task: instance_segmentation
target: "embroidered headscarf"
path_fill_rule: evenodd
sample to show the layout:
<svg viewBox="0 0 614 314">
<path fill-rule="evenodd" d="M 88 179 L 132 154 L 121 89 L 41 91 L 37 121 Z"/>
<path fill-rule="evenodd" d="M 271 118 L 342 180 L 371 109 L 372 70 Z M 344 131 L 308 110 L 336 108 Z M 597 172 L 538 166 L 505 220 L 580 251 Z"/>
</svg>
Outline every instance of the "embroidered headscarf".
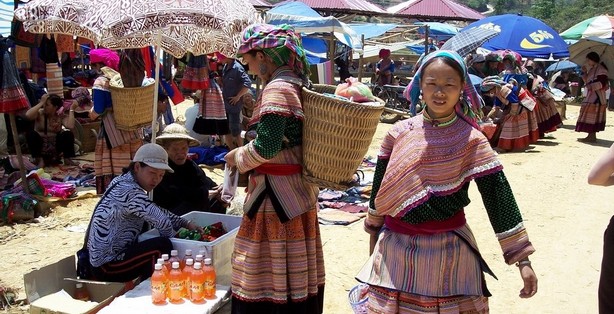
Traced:
<svg viewBox="0 0 614 314">
<path fill-rule="evenodd" d="M 260 50 L 272 59 L 274 63 L 278 66 L 288 65 L 297 75 L 304 78 L 308 77 L 310 72 L 305 50 L 304 50 L 300 36 L 295 32 L 293 27 L 286 24 L 277 26 L 266 24 L 255 24 L 247 27 L 243 32 L 241 37 L 242 42 L 238 50 L 237 57 L 241 57 L 244 54 L 252 50 Z"/>
<path fill-rule="evenodd" d="M 114 51 L 104 48 L 98 49 L 92 49 L 89 54 L 91 63 L 102 63 L 106 66 L 111 68 L 116 71 L 119 71 L 119 63 L 120 59 L 118 54 Z"/>
<path fill-rule="evenodd" d="M 410 85 L 408 85 L 404 92 L 404 96 L 410 101 L 411 105 L 410 111 L 415 115 L 416 106 L 420 100 L 420 88 L 421 80 L 425 65 L 430 64 L 429 61 L 435 58 L 446 58 L 455 62 L 461 67 L 464 77 L 464 84 L 462 98 L 455 107 L 455 111 L 461 118 L 474 127 L 478 129 L 477 116 L 481 109 L 481 104 L 482 102 L 470 80 L 464 60 L 459 54 L 454 51 L 442 50 L 438 50 L 425 56 L 420 67 L 414 76 Z"/>
</svg>

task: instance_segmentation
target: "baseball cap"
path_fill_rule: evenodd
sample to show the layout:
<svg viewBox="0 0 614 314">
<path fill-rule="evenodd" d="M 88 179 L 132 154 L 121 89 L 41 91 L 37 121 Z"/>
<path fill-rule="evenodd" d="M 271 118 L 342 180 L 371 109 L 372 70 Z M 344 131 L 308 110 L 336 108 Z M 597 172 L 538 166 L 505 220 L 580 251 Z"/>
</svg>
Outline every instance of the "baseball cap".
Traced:
<svg viewBox="0 0 614 314">
<path fill-rule="evenodd" d="M 157 144 L 152 143 L 148 143 L 141 146 L 137 151 L 132 161 L 135 162 L 142 162 L 153 168 L 158 169 L 165 170 L 173 174 L 173 169 L 168 166 L 168 155 L 165 149 L 161 146 Z"/>
</svg>

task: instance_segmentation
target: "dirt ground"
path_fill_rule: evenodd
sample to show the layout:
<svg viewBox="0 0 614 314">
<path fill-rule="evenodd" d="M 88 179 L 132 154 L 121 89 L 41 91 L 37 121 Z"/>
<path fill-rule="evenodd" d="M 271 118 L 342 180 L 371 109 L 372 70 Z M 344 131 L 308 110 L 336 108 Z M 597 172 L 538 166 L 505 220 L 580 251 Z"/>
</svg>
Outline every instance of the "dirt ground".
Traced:
<svg viewBox="0 0 614 314">
<path fill-rule="evenodd" d="M 589 186 L 586 182 L 589 169 L 614 141 L 614 113 L 608 112 L 608 124 L 605 132 L 598 133 L 599 141 L 593 144 L 580 143 L 575 140 L 583 135 L 573 131 L 579 106 L 567 105 L 567 119 L 563 127 L 531 147 L 527 152 L 502 154 L 500 157 L 522 213 L 531 239 L 537 251 L 531 258 L 539 280 L 539 290 L 536 296 L 527 300 L 517 297 L 522 284 L 517 267 L 506 265 L 474 183 L 470 189 L 470 196 L 473 201 L 466 209 L 467 219 L 473 230 L 483 255 L 500 280 L 486 279 L 493 296 L 490 300 L 491 313 L 597 313 L 597 290 L 602 250 L 602 236 L 612 214 L 612 191 L 608 188 Z M 77 251 L 82 243 L 84 230 L 97 199 L 91 198 L 64 203 L 55 203 L 51 213 L 35 222 L 0 226 L 0 284 L 20 291 L 20 298 L 24 298 L 23 275 L 32 270 L 56 261 Z M 327 274 L 325 301 L 325 313 L 352 313 L 347 299 L 348 291 L 357 283 L 353 278 L 368 257 L 368 236 L 362 229 L 362 220 L 349 226 L 321 226 Z M 383 137 L 391 125 L 380 124 L 367 155 L 375 156 Z M 220 182 L 220 170 L 206 172 Z M 27 311 L 27 306 L 13 308 L 11 312 Z M 81 232 L 68 231 L 69 227 L 81 227 Z M 221 312 L 226 313 L 230 307 L 226 306 Z"/>
</svg>

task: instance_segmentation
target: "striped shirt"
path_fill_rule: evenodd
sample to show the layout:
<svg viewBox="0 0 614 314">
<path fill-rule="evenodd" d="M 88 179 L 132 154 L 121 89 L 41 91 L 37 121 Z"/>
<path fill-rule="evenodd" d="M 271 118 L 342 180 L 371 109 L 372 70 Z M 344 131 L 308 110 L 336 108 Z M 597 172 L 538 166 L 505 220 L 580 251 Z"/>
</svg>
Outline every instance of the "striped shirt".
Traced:
<svg viewBox="0 0 614 314">
<path fill-rule="evenodd" d="M 100 201 L 95 208 L 91 223 L 87 248 L 90 254 L 90 262 L 95 268 L 117 259 L 121 260 L 123 252 L 130 246 L 136 243 L 145 221 L 157 229 L 162 237 L 171 237 L 175 234 L 175 230 L 188 225 L 189 221 L 173 214 L 158 206 L 149 199 L 146 191 L 140 187 L 131 173 L 127 173 L 113 179 L 110 184 L 109 191 Z"/>
</svg>

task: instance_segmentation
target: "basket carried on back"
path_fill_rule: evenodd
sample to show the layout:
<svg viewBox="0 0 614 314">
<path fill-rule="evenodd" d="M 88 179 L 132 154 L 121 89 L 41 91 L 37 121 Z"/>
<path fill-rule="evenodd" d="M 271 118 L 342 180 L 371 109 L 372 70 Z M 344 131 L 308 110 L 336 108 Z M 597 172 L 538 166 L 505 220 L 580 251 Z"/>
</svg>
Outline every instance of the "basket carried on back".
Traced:
<svg viewBox="0 0 614 314">
<path fill-rule="evenodd" d="M 351 186 L 354 174 L 361 163 L 370 145 L 385 104 L 380 100 L 376 103 L 358 103 L 322 95 L 322 93 L 334 93 L 336 87 L 328 85 L 314 85 L 312 91 L 306 88 L 302 89 L 303 107 L 305 118 L 303 137 L 303 176 L 305 180 L 318 186 L 338 190 L 344 190 Z"/>
<path fill-rule="evenodd" d="M 114 116 L 117 128 L 125 130 L 133 130 L 151 124 L 153 116 L 153 106 L 155 86 L 154 83 L 143 87 L 128 88 L 112 86 L 109 86 L 112 99 Z"/>
</svg>

